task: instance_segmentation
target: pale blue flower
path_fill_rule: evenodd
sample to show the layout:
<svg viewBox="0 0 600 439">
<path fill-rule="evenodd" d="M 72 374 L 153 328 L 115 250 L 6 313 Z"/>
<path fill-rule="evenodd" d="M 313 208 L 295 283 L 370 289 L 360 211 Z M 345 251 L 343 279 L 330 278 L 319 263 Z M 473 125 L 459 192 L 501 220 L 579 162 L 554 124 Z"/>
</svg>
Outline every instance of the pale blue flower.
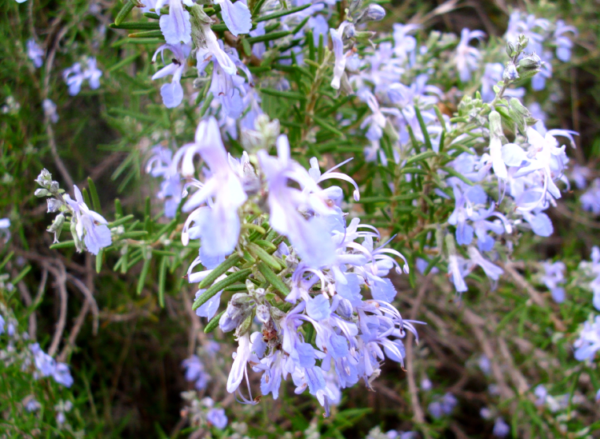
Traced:
<svg viewBox="0 0 600 439">
<path fill-rule="evenodd" d="M 167 50 L 172 53 L 172 62 L 161 69 L 152 76 L 152 80 L 162 78 L 171 75 L 173 76 L 171 83 L 163 84 L 161 88 L 161 95 L 163 102 L 167 108 L 173 108 L 179 106 L 183 100 L 184 94 L 180 81 L 183 74 L 187 68 L 187 58 L 190 52 L 191 48 L 188 44 L 177 43 L 172 45 L 168 44 L 162 45 L 155 53 L 151 62 L 155 62 L 158 55 L 160 53 L 164 63 L 164 51 Z"/>
<path fill-rule="evenodd" d="M 344 32 L 348 29 L 353 29 L 353 25 L 347 22 L 343 22 L 338 29 L 329 29 L 333 47 L 333 52 L 335 59 L 334 63 L 333 76 L 331 84 L 331 87 L 335 89 L 339 89 L 341 80 L 345 70 L 348 53 L 344 54 Z"/>
<path fill-rule="evenodd" d="M 185 370 L 185 379 L 188 381 L 195 381 L 195 388 L 200 391 L 206 389 L 207 385 L 211 378 L 209 374 L 205 370 L 204 366 L 198 356 L 193 355 L 182 362 L 182 366 Z"/>
<path fill-rule="evenodd" d="M 570 60 L 573 43 L 570 38 L 566 37 L 564 34 L 567 32 L 571 32 L 574 36 L 578 35 L 577 29 L 573 26 L 566 25 L 563 20 L 557 20 L 555 30 L 553 35 L 554 43 L 556 46 L 556 55 L 558 59 L 564 62 L 568 62 Z"/>
<path fill-rule="evenodd" d="M 191 30 L 190 13 L 183 8 L 182 0 L 169 0 L 169 15 L 161 15 L 159 22 L 160 28 L 167 43 L 171 45 L 176 45 L 180 43 L 186 44 L 191 42 Z M 159 0 L 155 7 L 159 12 L 166 0 Z M 185 4 L 192 7 L 193 3 L 191 0 L 186 0 Z"/>
<path fill-rule="evenodd" d="M 215 427 L 221 430 L 227 426 L 228 420 L 224 409 L 220 408 L 213 408 L 208 411 L 207 416 L 207 421 Z"/>
<path fill-rule="evenodd" d="M 5 240 L 8 241 L 9 240 L 11 235 L 10 232 L 11 221 L 7 218 L 0 218 L 0 234 L 2 234 L 5 236 Z"/>
<path fill-rule="evenodd" d="M 502 417 L 498 417 L 495 422 L 493 429 L 493 435 L 501 438 L 505 437 L 509 434 L 510 430 L 510 426 L 504 421 Z"/>
<path fill-rule="evenodd" d="M 73 96 L 78 94 L 84 81 L 87 80 L 91 89 L 95 89 L 99 88 L 100 84 L 99 80 L 103 73 L 97 68 L 97 63 L 95 57 L 88 57 L 86 60 L 86 68 L 82 69 L 81 63 L 77 63 L 63 71 L 63 78 L 69 89 L 69 94 Z"/>
<path fill-rule="evenodd" d="M 593 323 L 586 321 L 579 335 L 579 337 L 574 344 L 575 349 L 574 356 L 579 361 L 589 361 L 593 360 L 597 351 L 600 350 L 600 316 L 596 316 Z"/>
<path fill-rule="evenodd" d="M 435 418 L 438 419 L 446 415 L 450 415 L 458 402 L 454 396 L 450 393 L 446 393 L 442 398 L 429 404 L 428 409 L 429 413 Z"/>
<path fill-rule="evenodd" d="M 42 103 L 42 107 L 45 115 L 52 123 L 57 123 L 59 119 L 59 117 L 56 110 L 57 108 L 56 104 L 51 100 L 49 99 L 45 99 Z"/>
<path fill-rule="evenodd" d="M 36 369 L 42 374 L 40 375 L 46 377 L 53 374 L 56 366 L 55 360 L 43 351 L 40 347 L 38 343 L 36 343 L 29 346 L 34 358 L 34 362 Z"/>
<path fill-rule="evenodd" d="M 542 281 L 550 291 L 553 299 L 558 303 L 562 303 L 565 299 L 565 291 L 564 287 L 560 285 L 565 283 L 564 273 L 566 268 L 564 263 L 559 261 L 552 264 L 548 262 L 544 262 L 543 265 L 545 272 L 541 278 Z"/>
<path fill-rule="evenodd" d="M 514 42 L 518 39 L 519 35 L 523 35 L 528 38 L 529 42 L 527 50 L 537 53 L 542 53 L 542 44 L 545 38 L 543 34 L 549 29 L 550 23 L 547 19 L 537 18 L 533 14 L 527 15 L 520 11 L 514 11 L 510 16 L 507 32 L 504 37 L 507 41 Z"/>
<path fill-rule="evenodd" d="M 580 200 L 583 209 L 592 213 L 595 215 L 600 215 L 600 179 L 595 179 L 591 184 L 587 191 L 581 195 Z"/>
<path fill-rule="evenodd" d="M 485 36 L 484 32 L 479 30 L 471 31 L 467 28 L 463 28 L 461 32 L 461 38 L 456 50 L 456 54 L 454 58 L 461 82 L 466 82 L 471 79 L 472 72 L 479 68 L 479 62 L 481 55 L 479 50 L 468 45 L 472 40 L 477 39 L 481 40 Z"/>
<path fill-rule="evenodd" d="M 74 381 L 70 373 L 69 368 L 67 364 L 58 362 L 53 370 L 52 375 L 55 381 L 60 384 L 70 389 Z"/>
<path fill-rule="evenodd" d="M 45 54 L 44 50 L 41 49 L 34 39 L 29 39 L 27 42 L 27 54 L 29 58 L 33 63 L 36 68 L 40 68 L 43 63 L 43 58 Z"/>
<path fill-rule="evenodd" d="M 229 0 L 215 0 L 215 2 L 221 6 L 221 12 L 223 19 L 229 30 L 234 36 L 241 34 L 248 34 L 252 26 L 251 15 L 245 0 L 239 0 L 234 3 Z"/>
<path fill-rule="evenodd" d="M 76 231 L 78 239 L 84 242 L 87 249 L 90 253 L 97 255 L 101 248 L 109 247 L 112 243 L 111 233 L 107 225 L 108 223 L 105 218 L 88 208 L 78 187 L 74 185 L 75 200 L 72 200 L 68 194 L 64 196 L 65 200 L 73 210 L 76 223 Z"/>
<path fill-rule="evenodd" d="M 160 190 L 157 194 L 157 198 L 165 201 L 164 209 L 166 218 L 173 218 L 181 201 L 183 188 L 181 177 L 177 168 L 178 161 L 178 156 L 173 157 L 172 151 L 159 145 L 152 148 L 153 156 L 148 160 L 145 171 L 154 177 L 160 177 L 164 180 L 161 183 Z"/>
<path fill-rule="evenodd" d="M 271 157 L 264 151 L 259 151 L 258 155 L 260 166 L 266 177 L 269 190 L 270 225 L 278 232 L 289 237 L 292 245 L 301 257 L 304 263 L 314 267 L 319 267 L 331 263 L 335 256 L 335 249 L 326 222 L 322 217 L 315 215 L 307 219 L 299 212 L 298 208 L 323 211 L 330 209 L 327 205 L 312 199 L 310 192 L 317 192 L 321 190 L 305 169 L 290 159 L 289 143 L 285 136 L 280 136 L 277 141 L 278 158 Z M 296 182 L 303 190 L 296 189 L 288 185 L 289 180 Z"/>
<path fill-rule="evenodd" d="M 552 78 L 552 63 L 551 65 L 552 57 L 552 53 L 548 51 L 543 51 L 541 57 L 543 62 L 542 62 L 540 71 L 532 78 L 532 86 L 533 90 L 538 91 L 543 90 L 546 84 L 546 80 Z"/>
<path fill-rule="evenodd" d="M 238 210 L 247 199 L 242 183 L 237 175 L 231 168 L 216 120 L 212 117 L 207 120 L 201 121 L 196 132 L 195 143 L 184 146 L 185 150 L 182 160 L 182 172 L 184 176 L 193 174 L 194 167 L 193 159 L 196 154 L 200 154 L 207 165 L 210 173 L 205 183 L 199 185 L 199 190 L 191 195 L 183 207 L 184 212 L 193 211 L 186 221 L 182 233 L 182 240 L 185 246 L 189 242 L 190 234 L 201 239 L 204 254 L 212 257 L 228 255 L 232 252 L 237 244 L 241 225 Z M 193 230 L 189 227 L 194 224 Z"/>
</svg>

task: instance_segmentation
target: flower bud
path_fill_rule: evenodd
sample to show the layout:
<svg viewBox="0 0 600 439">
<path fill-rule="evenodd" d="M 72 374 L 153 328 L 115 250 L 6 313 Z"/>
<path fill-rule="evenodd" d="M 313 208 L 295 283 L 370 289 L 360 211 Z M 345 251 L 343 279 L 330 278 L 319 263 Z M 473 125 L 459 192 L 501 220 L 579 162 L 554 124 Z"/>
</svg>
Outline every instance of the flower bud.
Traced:
<svg viewBox="0 0 600 439">
<path fill-rule="evenodd" d="M 84 250 L 84 246 L 83 242 L 79 239 L 76 228 L 77 223 L 73 218 L 71 221 L 70 229 L 75 245 L 76 249 L 78 252 L 82 252 Z"/>
<path fill-rule="evenodd" d="M 379 5 L 375 4 L 370 4 L 362 13 L 357 19 L 355 23 L 360 24 L 365 23 L 371 21 L 380 21 L 385 17 L 386 13 L 383 7 Z"/>
<path fill-rule="evenodd" d="M 520 53 L 528 46 L 529 40 L 525 35 L 521 34 L 518 38 L 518 45 L 517 49 L 518 53 Z"/>
<path fill-rule="evenodd" d="M 241 337 L 242 336 L 248 332 L 251 326 L 253 319 L 252 313 L 251 313 L 246 316 L 246 317 L 236 331 L 236 335 L 237 337 Z"/>
<path fill-rule="evenodd" d="M 527 126 L 532 126 L 538 121 L 531 116 L 531 114 L 527 108 L 523 106 L 521 102 L 517 98 L 512 98 L 509 102 L 509 116 L 514 120 L 517 125 L 520 132 L 525 135 Z"/>
<path fill-rule="evenodd" d="M 62 213 L 58 215 L 57 215 L 52 224 L 48 227 L 47 231 L 51 233 L 54 233 L 54 238 L 53 243 L 59 243 L 58 238 L 59 238 L 63 228 L 65 221 L 65 217 Z"/>
<path fill-rule="evenodd" d="M 265 305 L 258 305 L 256 311 L 256 316 L 258 320 L 265 324 L 266 324 L 270 321 L 270 317 L 269 308 Z"/>
<path fill-rule="evenodd" d="M 52 194 L 47 190 L 43 188 L 39 188 L 35 190 L 34 194 L 35 196 L 40 198 L 48 196 Z"/>
<path fill-rule="evenodd" d="M 503 73 L 503 80 L 508 83 L 509 82 L 514 81 L 519 78 L 519 74 L 518 73 L 517 68 L 513 62 L 512 61 L 507 64 L 507 65 Z"/>
<path fill-rule="evenodd" d="M 512 58 L 517 55 L 517 50 L 515 46 L 512 42 L 508 41 L 506 47 L 506 52 L 509 57 Z"/>
<path fill-rule="evenodd" d="M 43 169 L 38 176 L 34 181 L 43 187 L 49 187 L 52 177 L 50 173 L 50 172 L 45 169 Z"/>
<path fill-rule="evenodd" d="M 534 53 L 523 58 L 518 62 L 517 69 L 518 73 L 522 79 L 526 79 L 532 77 L 540 71 L 542 64 L 541 58 Z"/>
<path fill-rule="evenodd" d="M 63 203 L 59 200 L 54 198 L 48 198 L 47 201 L 48 210 L 47 211 L 48 213 L 55 212 L 59 210 Z"/>
<path fill-rule="evenodd" d="M 501 117 L 499 113 L 495 111 L 492 111 L 489 116 L 489 125 L 490 137 L 498 138 L 503 137 L 503 131 Z"/>
</svg>

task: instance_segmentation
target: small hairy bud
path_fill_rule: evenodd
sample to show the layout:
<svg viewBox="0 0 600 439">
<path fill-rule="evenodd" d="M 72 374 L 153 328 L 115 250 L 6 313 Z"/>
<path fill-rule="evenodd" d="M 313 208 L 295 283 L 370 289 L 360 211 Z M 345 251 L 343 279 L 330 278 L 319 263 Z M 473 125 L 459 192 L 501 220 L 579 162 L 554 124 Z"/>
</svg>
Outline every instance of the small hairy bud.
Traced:
<svg viewBox="0 0 600 439">
<path fill-rule="evenodd" d="M 383 19 L 386 14 L 384 9 L 380 5 L 374 4 L 370 4 L 360 15 L 356 20 L 356 23 L 359 24 L 365 23 L 371 21 L 379 21 Z"/>
<path fill-rule="evenodd" d="M 45 169 L 43 169 L 38 176 L 34 181 L 40 185 L 40 186 L 48 188 L 49 187 L 52 180 L 52 177 L 50 172 Z"/>
<path fill-rule="evenodd" d="M 57 215 L 52 224 L 48 227 L 47 231 L 51 233 L 54 233 L 54 243 L 59 243 L 58 238 L 59 238 L 63 228 L 65 221 L 65 217 L 62 213 L 58 215 Z"/>
<path fill-rule="evenodd" d="M 269 308 L 265 305 L 258 305 L 256 311 L 256 315 L 257 317 L 262 323 L 267 324 L 270 320 L 270 315 Z"/>
<path fill-rule="evenodd" d="M 538 73 L 542 66 L 542 62 L 539 56 L 534 53 L 523 58 L 518 62 L 517 69 L 518 73 L 522 79 L 526 79 L 531 77 Z"/>
<path fill-rule="evenodd" d="M 513 62 L 512 61 L 507 64 L 507 65 L 503 73 L 503 80 L 508 83 L 509 82 L 519 79 L 519 74 L 517 70 L 517 68 Z"/>
<path fill-rule="evenodd" d="M 34 193 L 35 196 L 40 198 L 45 197 L 51 195 L 51 193 L 47 190 L 43 188 L 38 188 Z"/>
</svg>

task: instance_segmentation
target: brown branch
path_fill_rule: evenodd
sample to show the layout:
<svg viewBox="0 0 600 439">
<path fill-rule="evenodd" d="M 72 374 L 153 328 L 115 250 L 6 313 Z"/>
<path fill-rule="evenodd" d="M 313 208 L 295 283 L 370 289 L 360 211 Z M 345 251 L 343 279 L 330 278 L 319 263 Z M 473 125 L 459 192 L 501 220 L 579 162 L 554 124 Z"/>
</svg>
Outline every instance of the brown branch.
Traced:
<svg viewBox="0 0 600 439">
<path fill-rule="evenodd" d="M 495 356 L 494 351 L 483 329 L 485 326 L 485 320 L 478 316 L 468 308 L 465 308 L 463 315 L 464 321 L 471 326 L 473 332 L 479 343 L 484 353 L 490 361 L 491 365 L 492 373 L 499 386 L 500 395 L 505 399 L 509 399 L 513 396 L 513 392 L 508 386 L 498 362 L 494 360 Z"/>
<path fill-rule="evenodd" d="M 93 334 L 96 335 L 98 331 L 99 309 L 97 304 L 93 296 L 93 294 L 83 282 L 72 275 L 67 273 L 67 279 L 75 286 L 80 290 L 86 299 L 86 302 L 88 302 L 92 311 L 94 317 L 93 328 Z"/>
<path fill-rule="evenodd" d="M 50 148 L 56 167 L 67 185 L 69 190 L 72 190 L 74 184 L 73 180 L 58 153 L 56 141 L 52 124 L 52 123 L 47 115 L 44 120 Z M 56 53 L 61 40 L 66 34 L 69 28 L 70 27 L 65 26 L 58 33 L 46 60 L 46 66 L 42 92 L 42 99 L 47 99 L 49 95 L 49 91 L 50 79 Z"/>
<path fill-rule="evenodd" d="M 511 262 L 499 263 L 512 278 L 516 285 L 526 292 L 527 292 L 533 302 L 542 308 L 546 308 L 547 306 L 546 302 L 543 296 L 530 284 L 527 281 L 513 266 Z M 562 332 L 566 331 L 566 327 L 563 322 L 558 319 L 552 312 L 550 317 L 554 324 L 556 329 Z"/>
<path fill-rule="evenodd" d="M 415 379 L 413 359 L 413 334 L 408 332 L 405 345 L 407 378 L 411 404 L 413 410 L 415 423 L 420 427 L 425 438 L 431 438 L 430 434 L 425 422 L 425 417 L 419 401 L 418 390 Z M 414 320 L 418 313 L 420 306 L 423 301 L 425 294 L 430 283 L 431 275 L 428 275 L 425 279 L 421 287 L 418 292 L 417 297 L 413 305 L 410 315 L 410 320 Z"/>
<path fill-rule="evenodd" d="M 52 273 L 55 278 L 55 285 L 58 289 L 60 300 L 60 311 L 59 318 L 51 344 L 48 353 L 50 356 L 54 356 L 57 351 L 66 325 L 67 305 L 68 295 L 67 297 L 66 280 L 67 278 L 65 269 L 63 264 L 57 261 L 58 269 L 47 263 L 46 264 L 45 268 Z"/>
</svg>

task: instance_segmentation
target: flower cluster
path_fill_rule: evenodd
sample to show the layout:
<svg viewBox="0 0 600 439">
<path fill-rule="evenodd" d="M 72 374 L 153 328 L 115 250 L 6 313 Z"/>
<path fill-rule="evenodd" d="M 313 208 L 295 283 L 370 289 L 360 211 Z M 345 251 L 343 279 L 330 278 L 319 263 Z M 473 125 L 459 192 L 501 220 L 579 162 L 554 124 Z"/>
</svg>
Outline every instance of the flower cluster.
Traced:
<svg viewBox="0 0 600 439">
<path fill-rule="evenodd" d="M 563 285 L 565 281 L 564 273 L 566 268 L 564 263 L 559 261 L 554 263 L 544 262 L 543 267 L 545 272 L 541 278 L 542 281 L 550 291 L 555 302 L 560 303 L 564 302 L 565 298 L 565 290 Z"/>
<path fill-rule="evenodd" d="M 182 392 L 182 398 L 186 401 L 187 405 L 182 414 L 188 417 L 191 425 L 196 426 L 206 425 L 214 427 L 220 430 L 225 429 L 228 423 L 228 419 L 223 408 L 215 407 L 214 401 L 209 397 L 198 399 L 196 392 Z"/>
<path fill-rule="evenodd" d="M 100 87 L 100 77 L 102 76 L 102 72 L 97 67 L 96 59 L 93 57 L 87 57 L 85 61 L 85 68 L 78 62 L 63 71 L 63 78 L 68 87 L 69 95 L 74 96 L 80 92 L 83 82 L 87 80 L 91 89 L 96 89 Z"/>
<path fill-rule="evenodd" d="M 570 61 L 573 44 L 572 40 L 566 35 L 576 36 L 578 33 L 575 27 L 567 25 L 563 20 L 557 20 L 555 24 L 544 18 L 538 18 L 531 14 L 527 14 L 521 11 L 516 10 L 511 14 L 507 31 L 505 35 L 505 39 L 510 42 L 516 42 L 521 35 L 525 36 L 528 40 L 532 52 L 541 58 L 543 65 L 540 72 L 532 80 L 532 88 L 537 91 L 545 88 L 547 79 L 552 78 L 552 62 L 555 55 L 558 60 L 564 62 Z"/>
<path fill-rule="evenodd" d="M 78 187 L 74 186 L 75 201 L 60 188 L 58 182 L 53 181 L 50 173 L 44 168 L 35 181 L 41 187 L 34 192 L 37 197 L 47 197 L 48 212 L 59 212 L 48 231 L 54 234 L 54 240 L 56 244 L 64 226 L 68 220 L 76 249 L 81 252 L 84 248 L 93 254 L 97 254 L 103 248 L 110 246 L 112 242 L 111 232 L 107 225 L 108 223 L 105 218 L 88 207 L 81 192 Z"/>
<path fill-rule="evenodd" d="M 0 335 L 5 334 L 8 342 L 6 349 L 0 351 L 0 360 L 6 365 L 18 363 L 23 371 L 32 371 L 35 379 L 48 377 L 52 377 L 55 382 L 66 387 L 71 387 L 74 382 L 67 364 L 59 362 L 43 351 L 38 343 L 32 343 L 28 342 L 30 336 L 25 332 L 19 333 L 17 322 L 11 317 L 7 317 L 9 313 L 4 305 L 0 305 Z M 20 350 L 20 346 L 26 347 Z"/>
<path fill-rule="evenodd" d="M 317 159 L 312 159 L 309 171 L 290 158 L 290 144 L 284 134 L 277 138 L 277 157 L 271 156 L 264 149 L 236 160 L 225 152 L 216 119 L 210 118 L 199 123 L 194 143 L 183 146 L 175 155 L 182 177 L 188 177 L 186 193 L 193 187 L 197 188 L 183 204 L 183 212 L 191 212 L 182 230 L 182 240 L 186 244 L 193 239 L 201 239 L 200 253 L 188 271 L 189 282 L 202 282 L 223 264 L 248 252 L 249 261 L 257 260 L 257 272 L 251 275 L 233 266 L 228 277 L 225 272 L 213 280 L 217 283 L 246 273 L 246 293 L 233 294 L 219 320 L 219 326 L 225 332 L 234 330 L 239 344 L 226 389 L 250 404 L 254 398 L 243 395 L 239 388 L 249 368 L 262 375 L 261 392 L 277 398 L 281 382 L 291 376 L 298 394 L 308 389 L 329 412 L 329 404 L 339 402 L 340 390 L 362 381 L 368 386 L 379 373 L 380 364 L 386 358 L 403 364 L 404 352 L 403 340 L 407 330 L 417 335 L 412 323 L 403 319 L 391 303 L 397 293 L 388 275 L 393 268 L 399 273 L 409 271 L 403 255 L 387 247 L 375 229 L 354 219 L 348 223 L 342 210 L 343 190 L 335 185 L 322 190 L 320 183 L 331 179 L 344 180 L 354 186 L 354 198 L 359 199 L 358 187 L 352 179 L 334 168 L 322 174 Z M 260 230 L 268 224 L 271 228 L 267 236 L 286 238 L 287 243 L 278 238 L 279 246 L 241 236 L 242 224 L 239 211 L 253 210 L 260 205 L 268 212 L 268 223 L 257 220 L 244 228 Z M 194 306 L 198 315 L 212 319 L 217 312 L 224 290 L 199 289 Z M 202 367 L 197 356 L 185 361 L 189 381 L 202 381 Z M 209 169 L 203 169 L 203 181 L 195 180 L 194 158 L 198 154 Z M 261 279 L 267 280 L 277 291 L 280 298 L 261 285 Z M 198 273 L 193 269 L 201 263 L 206 268 Z M 258 331 L 252 329 L 254 318 L 258 321 Z M 404 260 L 402 268 L 393 257 Z M 368 288 L 371 298 L 364 297 Z"/>
</svg>

